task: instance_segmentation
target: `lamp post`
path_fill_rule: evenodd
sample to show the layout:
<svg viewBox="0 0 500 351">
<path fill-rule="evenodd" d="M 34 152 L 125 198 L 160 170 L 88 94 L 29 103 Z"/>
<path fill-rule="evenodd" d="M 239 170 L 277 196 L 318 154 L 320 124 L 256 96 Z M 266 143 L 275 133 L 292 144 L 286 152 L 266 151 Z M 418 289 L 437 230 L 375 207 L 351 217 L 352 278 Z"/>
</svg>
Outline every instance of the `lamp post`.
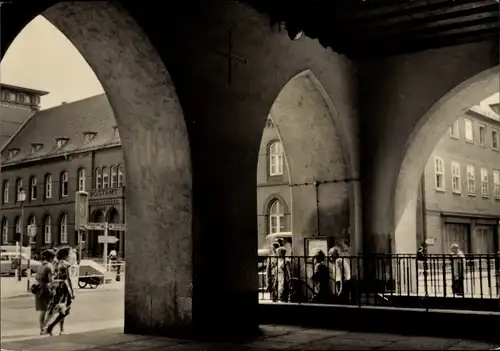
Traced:
<svg viewBox="0 0 500 351">
<path fill-rule="evenodd" d="M 19 253 L 18 258 L 19 256 L 18 269 L 18 281 L 21 281 L 22 269 L 22 245 L 24 233 L 24 203 L 26 200 L 26 193 L 23 189 L 22 187 L 21 187 L 18 193 L 18 201 L 21 205 L 20 229 L 19 246 Z"/>
</svg>

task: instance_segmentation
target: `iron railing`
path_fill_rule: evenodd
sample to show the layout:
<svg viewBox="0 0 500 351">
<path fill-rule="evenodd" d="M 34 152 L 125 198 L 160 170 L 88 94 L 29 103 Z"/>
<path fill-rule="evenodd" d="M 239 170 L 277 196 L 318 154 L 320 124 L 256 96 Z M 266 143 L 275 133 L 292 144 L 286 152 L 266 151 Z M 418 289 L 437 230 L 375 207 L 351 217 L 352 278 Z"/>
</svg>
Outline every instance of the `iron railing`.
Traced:
<svg viewBox="0 0 500 351">
<path fill-rule="evenodd" d="M 335 270 L 333 260 L 327 257 L 324 265 L 329 269 L 323 269 L 317 265 L 313 257 L 287 256 L 284 260 L 273 257 L 259 257 L 259 270 L 260 300 L 305 303 L 312 302 L 366 305 L 383 305 L 399 307 L 445 308 L 499 311 L 500 275 L 500 255 L 466 255 L 460 258 L 449 255 L 428 255 L 419 258 L 415 255 L 380 255 L 346 256 L 339 258 Z M 289 274 L 282 269 L 289 266 Z"/>
</svg>

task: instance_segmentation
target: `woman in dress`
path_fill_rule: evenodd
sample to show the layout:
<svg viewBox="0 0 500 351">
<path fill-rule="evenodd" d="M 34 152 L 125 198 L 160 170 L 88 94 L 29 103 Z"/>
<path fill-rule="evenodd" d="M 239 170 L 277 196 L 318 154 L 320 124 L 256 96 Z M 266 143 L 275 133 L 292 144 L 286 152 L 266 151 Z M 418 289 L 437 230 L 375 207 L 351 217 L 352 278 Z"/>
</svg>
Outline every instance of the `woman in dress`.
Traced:
<svg viewBox="0 0 500 351">
<path fill-rule="evenodd" d="M 74 297 L 74 292 L 70 276 L 70 264 L 68 260 L 70 249 L 69 247 L 63 247 L 58 250 L 56 254 L 56 261 L 54 269 L 52 298 L 48 308 L 48 322 L 45 332 L 52 335 L 52 331 L 56 324 L 60 324 L 60 333 L 62 334 L 64 330 L 64 320 L 69 313 L 71 304 Z"/>
<path fill-rule="evenodd" d="M 329 269 L 325 263 L 326 257 L 325 253 L 321 250 L 319 250 L 314 257 L 315 264 L 313 273 L 312 278 L 314 289 L 314 294 L 313 301 L 319 303 L 326 303 L 330 301 L 331 297 L 331 289 L 330 284 Z"/>
<path fill-rule="evenodd" d="M 35 299 L 36 309 L 39 313 L 40 334 L 43 334 L 46 321 L 47 311 L 49 303 L 51 300 L 51 293 L 49 285 L 52 281 L 53 268 L 52 263 L 55 255 L 52 250 L 46 250 L 41 253 L 42 264 L 37 271 L 36 276 L 36 280 L 38 284 L 37 291 L 35 295 Z"/>
<path fill-rule="evenodd" d="M 288 302 L 290 293 L 290 287 L 292 275 L 291 272 L 291 265 L 290 261 L 286 257 L 287 250 L 283 247 L 279 247 L 276 251 L 277 258 L 276 281 L 278 296 L 279 301 L 284 302 Z"/>
</svg>

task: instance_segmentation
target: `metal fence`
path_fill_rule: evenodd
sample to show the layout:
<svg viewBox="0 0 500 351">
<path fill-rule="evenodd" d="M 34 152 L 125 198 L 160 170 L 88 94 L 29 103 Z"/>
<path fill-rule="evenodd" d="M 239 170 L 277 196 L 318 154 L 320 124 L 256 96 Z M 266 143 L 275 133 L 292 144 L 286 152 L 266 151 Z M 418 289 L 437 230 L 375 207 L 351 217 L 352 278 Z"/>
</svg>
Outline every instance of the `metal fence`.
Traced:
<svg viewBox="0 0 500 351">
<path fill-rule="evenodd" d="M 449 255 L 426 255 L 423 259 L 413 255 L 384 255 L 346 256 L 338 258 L 336 262 L 328 257 L 321 264 L 312 257 L 290 256 L 280 259 L 276 257 L 259 257 L 260 300 L 307 303 L 307 302 L 330 303 L 341 303 L 361 305 L 389 305 L 403 307 L 452 308 L 480 310 L 499 310 L 500 255 L 466 255 L 460 258 Z"/>
</svg>

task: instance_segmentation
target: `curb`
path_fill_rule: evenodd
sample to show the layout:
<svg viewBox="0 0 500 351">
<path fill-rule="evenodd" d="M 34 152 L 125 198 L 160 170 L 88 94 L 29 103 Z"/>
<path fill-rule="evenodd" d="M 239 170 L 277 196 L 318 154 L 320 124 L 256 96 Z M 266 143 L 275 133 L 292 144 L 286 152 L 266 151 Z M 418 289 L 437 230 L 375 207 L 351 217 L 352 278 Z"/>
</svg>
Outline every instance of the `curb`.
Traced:
<svg viewBox="0 0 500 351">
<path fill-rule="evenodd" d="M 112 287 L 114 288 L 109 288 L 83 289 L 79 288 L 76 292 L 77 294 L 82 293 L 88 293 L 102 291 L 115 291 L 120 290 L 123 288 L 121 287 Z M 34 295 L 30 292 L 24 292 L 19 294 L 10 296 L 2 297 L 0 295 L 0 300 L 6 300 L 15 299 L 32 296 Z"/>
</svg>

